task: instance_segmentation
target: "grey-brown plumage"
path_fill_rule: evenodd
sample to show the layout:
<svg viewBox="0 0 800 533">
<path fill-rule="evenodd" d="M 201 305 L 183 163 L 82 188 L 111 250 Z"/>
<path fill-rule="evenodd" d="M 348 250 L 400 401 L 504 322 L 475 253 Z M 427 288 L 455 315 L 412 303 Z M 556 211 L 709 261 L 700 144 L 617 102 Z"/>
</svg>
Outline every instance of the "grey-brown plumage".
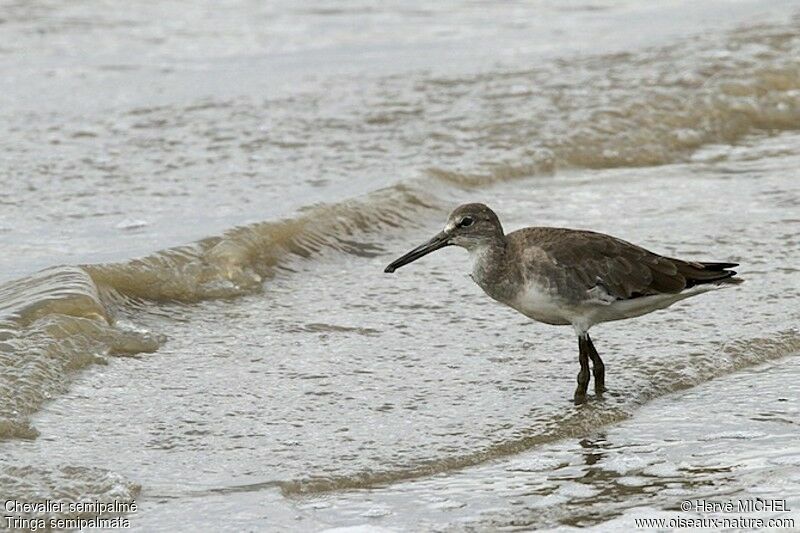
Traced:
<svg viewBox="0 0 800 533">
<path fill-rule="evenodd" d="M 597 323 L 634 317 L 667 307 L 679 300 L 722 286 L 741 282 L 732 269 L 736 263 L 694 262 L 662 256 L 615 237 L 590 231 L 547 227 L 530 227 L 505 235 L 497 215 L 485 205 L 476 203 L 461 205 L 451 213 L 445 229 L 429 241 L 393 262 L 385 270 L 390 272 L 444 246 L 457 245 L 466 248 L 473 257 L 472 278 L 488 295 L 537 321 L 557 325 L 572 325 L 579 337 L 579 361 L 581 365 L 575 397 L 576 402 L 584 401 L 589 379 L 588 360 L 594 364 L 595 386 L 598 395 L 604 391 L 604 366 L 588 334 L 588 330 Z"/>
<path fill-rule="evenodd" d="M 530 227 L 510 233 L 506 238 L 512 255 L 530 259 L 517 264 L 526 271 L 525 276 L 544 276 L 556 283 L 560 291 L 565 293 L 576 292 L 570 296 L 579 299 L 583 297 L 586 291 L 599 283 L 614 298 L 627 299 L 656 294 L 677 293 L 700 284 L 715 282 L 734 276 L 736 272 L 727 269 L 737 266 L 733 263 L 704 263 L 684 261 L 659 255 L 620 239 L 607 235 L 590 231 L 547 227 Z"/>
</svg>

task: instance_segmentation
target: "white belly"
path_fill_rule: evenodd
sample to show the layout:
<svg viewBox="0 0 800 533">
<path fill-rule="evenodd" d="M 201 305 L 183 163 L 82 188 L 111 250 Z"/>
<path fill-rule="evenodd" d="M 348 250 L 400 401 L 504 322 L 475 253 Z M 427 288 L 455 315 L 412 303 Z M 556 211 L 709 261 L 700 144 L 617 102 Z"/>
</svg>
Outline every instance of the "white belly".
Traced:
<svg viewBox="0 0 800 533">
<path fill-rule="evenodd" d="M 529 284 L 524 291 L 520 292 L 514 301 L 509 303 L 510 306 L 525 315 L 534 320 L 553 325 L 567 325 L 572 323 L 575 311 L 562 300 L 549 291 L 535 284 Z"/>
<path fill-rule="evenodd" d="M 510 306 L 533 320 L 554 325 L 573 325 L 577 331 L 587 331 L 593 325 L 598 323 L 636 317 L 667 307 L 680 300 L 720 287 L 713 285 L 706 285 L 694 287 L 676 294 L 662 294 L 625 300 L 607 300 L 591 297 L 578 304 L 567 302 L 543 287 L 535 284 L 529 284 L 524 291 L 520 292 L 513 302 L 507 302 Z"/>
</svg>

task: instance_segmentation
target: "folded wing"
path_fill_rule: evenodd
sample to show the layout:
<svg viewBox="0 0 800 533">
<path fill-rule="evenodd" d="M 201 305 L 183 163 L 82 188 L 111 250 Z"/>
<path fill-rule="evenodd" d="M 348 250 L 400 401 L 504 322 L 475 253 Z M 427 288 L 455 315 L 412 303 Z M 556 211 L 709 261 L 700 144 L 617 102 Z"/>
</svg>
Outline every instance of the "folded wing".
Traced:
<svg viewBox="0 0 800 533">
<path fill-rule="evenodd" d="M 730 263 L 685 261 L 656 254 L 636 245 L 611 236 L 595 232 L 557 228 L 530 228 L 517 232 L 516 238 L 525 242 L 528 249 L 533 249 L 541 271 L 541 261 L 548 261 L 552 273 L 560 273 L 555 278 L 568 287 L 582 287 L 586 292 L 599 287 L 613 299 L 623 300 L 658 294 L 674 294 L 697 285 L 712 283 L 735 283 L 740 281 L 731 269 L 738 264 Z"/>
</svg>

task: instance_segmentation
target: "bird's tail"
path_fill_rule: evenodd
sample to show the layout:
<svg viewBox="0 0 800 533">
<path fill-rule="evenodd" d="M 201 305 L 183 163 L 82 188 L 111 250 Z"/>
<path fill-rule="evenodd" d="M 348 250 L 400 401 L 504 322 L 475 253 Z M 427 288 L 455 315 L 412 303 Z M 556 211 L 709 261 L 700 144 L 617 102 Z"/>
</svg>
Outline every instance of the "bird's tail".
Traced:
<svg viewBox="0 0 800 533">
<path fill-rule="evenodd" d="M 706 284 L 738 284 L 743 283 L 744 279 L 736 277 L 737 271 L 731 270 L 739 265 L 737 263 L 717 262 L 688 262 L 677 260 L 675 263 L 679 270 L 686 280 L 686 288 Z"/>
</svg>

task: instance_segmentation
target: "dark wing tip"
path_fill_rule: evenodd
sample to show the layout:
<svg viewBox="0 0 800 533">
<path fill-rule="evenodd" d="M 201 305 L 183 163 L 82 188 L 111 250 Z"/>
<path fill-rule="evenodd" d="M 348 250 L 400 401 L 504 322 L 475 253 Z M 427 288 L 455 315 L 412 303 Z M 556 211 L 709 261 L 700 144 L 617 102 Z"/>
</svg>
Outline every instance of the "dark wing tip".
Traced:
<svg viewBox="0 0 800 533">
<path fill-rule="evenodd" d="M 395 272 L 395 268 L 393 266 L 389 265 L 384 269 L 384 273 L 393 273 Z"/>
<path fill-rule="evenodd" d="M 743 281 L 741 278 L 735 277 L 737 272 L 730 269 L 739 265 L 736 263 L 706 262 L 700 262 L 702 269 L 688 268 L 679 269 L 686 280 L 686 288 L 704 284 L 737 284 Z"/>
<path fill-rule="evenodd" d="M 739 263 L 725 262 L 701 262 L 700 264 L 705 268 L 709 270 L 718 271 L 734 268 L 739 266 Z"/>
</svg>

